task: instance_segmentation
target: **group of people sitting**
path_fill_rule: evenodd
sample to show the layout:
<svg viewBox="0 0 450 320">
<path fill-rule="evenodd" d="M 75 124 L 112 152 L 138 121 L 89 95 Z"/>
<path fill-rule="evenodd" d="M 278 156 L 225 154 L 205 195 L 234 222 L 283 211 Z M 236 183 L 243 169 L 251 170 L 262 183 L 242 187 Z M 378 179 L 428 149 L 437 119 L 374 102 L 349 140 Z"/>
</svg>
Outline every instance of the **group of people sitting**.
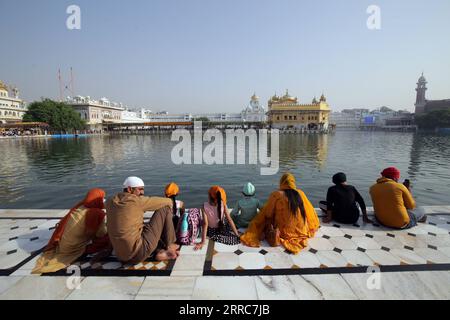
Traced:
<svg viewBox="0 0 450 320">
<path fill-rule="evenodd" d="M 411 190 L 410 182 L 407 178 L 403 183 L 399 183 L 400 175 L 400 171 L 394 167 L 390 167 L 383 170 L 380 177 L 375 184 L 371 186 L 369 191 L 372 201 L 376 220 L 382 225 L 390 228 L 401 229 L 407 229 L 416 226 L 418 222 L 426 222 L 426 217 L 424 209 L 416 206 Z M 349 224 L 357 223 L 361 210 L 364 223 L 373 223 L 368 217 L 365 203 L 363 198 L 354 186 L 347 184 L 347 179 L 345 174 L 341 172 L 334 175 L 332 179 L 335 185 L 328 189 L 327 197 L 327 201 L 320 201 L 320 209 L 326 213 L 323 222 L 329 222 L 333 220 L 340 223 Z"/>
<path fill-rule="evenodd" d="M 100 189 L 91 189 L 84 199 L 73 207 L 58 224 L 48 244 L 39 258 L 33 271 L 36 274 L 56 272 L 67 267 L 84 255 L 92 255 L 91 264 L 100 261 L 113 253 L 122 263 L 135 264 L 150 259 L 159 261 L 175 259 L 180 255 L 180 245 L 192 245 L 194 250 L 199 250 L 204 246 L 207 237 L 213 241 L 229 245 L 242 244 L 252 247 L 259 247 L 261 242 L 265 237 L 271 246 L 281 245 L 289 252 L 296 254 L 306 247 L 308 239 L 314 236 L 320 226 L 319 218 L 313 206 L 303 191 L 297 188 L 294 176 L 287 172 L 281 177 L 278 189 L 272 192 L 264 205 L 255 197 L 255 187 L 249 182 L 243 188 L 243 198 L 238 201 L 231 211 L 227 205 L 227 196 L 225 190 L 219 186 L 212 186 L 208 192 L 208 200 L 199 208 L 186 209 L 182 201 L 176 200 L 180 192 L 178 185 L 172 182 L 165 187 L 165 197 L 144 196 L 144 182 L 139 177 L 130 177 L 125 180 L 122 192 L 105 201 L 105 192 Z M 407 181 L 403 184 L 399 183 L 400 173 L 395 167 L 384 169 L 382 175 L 370 189 L 376 220 L 384 226 L 400 229 L 410 228 L 426 219 L 423 210 L 417 209 Z M 364 200 L 355 187 L 347 184 L 345 173 L 337 173 L 333 177 L 334 186 L 329 188 L 326 201 L 320 201 L 320 208 L 325 212 L 324 223 L 334 220 L 340 223 L 354 224 L 358 221 L 361 210 L 365 224 L 372 222 L 368 217 Z M 150 220 L 145 223 L 144 214 L 148 211 L 154 212 Z"/>
</svg>

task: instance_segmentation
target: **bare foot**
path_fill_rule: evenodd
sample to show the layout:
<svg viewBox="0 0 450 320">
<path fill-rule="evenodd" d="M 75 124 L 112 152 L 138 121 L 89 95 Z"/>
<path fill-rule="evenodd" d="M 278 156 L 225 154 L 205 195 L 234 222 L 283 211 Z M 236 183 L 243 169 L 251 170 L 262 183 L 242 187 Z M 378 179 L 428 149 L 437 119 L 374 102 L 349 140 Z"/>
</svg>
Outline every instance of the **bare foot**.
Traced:
<svg viewBox="0 0 450 320">
<path fill-rule="evenodd" d="M 155 259 L 158 261 L 164 261 L 169 260 L 169 257 L 166 250 L 161 250 L 156 254 Z"/>
<path fill-rule="evenodd" d="M 169 245 L 167 249 L 170 250 L 178 251 L 180 249 L 180 245 L 174 243 L 174 244 Z"/>
<path fill-rule="evenodd" d="M 170 259 L 176 259 L 179 255 L 179 253 L 175 250 L 170 249 L 166 250 L 166 251 L 169 258 Z"/>
<path fill-rule="evenodd" d="M 155 259 L 158 261 L 163 261 L 175 259 L 179 256 L 175 250 L 161 250 L 156 254 Z"/>
</svg>

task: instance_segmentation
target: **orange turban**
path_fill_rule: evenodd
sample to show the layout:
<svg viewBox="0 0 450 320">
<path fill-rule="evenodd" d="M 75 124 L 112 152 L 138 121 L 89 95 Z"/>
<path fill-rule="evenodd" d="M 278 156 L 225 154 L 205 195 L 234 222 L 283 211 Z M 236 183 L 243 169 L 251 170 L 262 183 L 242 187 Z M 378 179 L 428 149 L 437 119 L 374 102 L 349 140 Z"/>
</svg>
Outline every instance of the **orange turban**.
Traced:
<svg viewBox="0 0 450 320">
<path fill-rule="evenodd" d="M 211 198 L 215 201 L 217 201 L 217 193 L 220 192 L 222 202 L 225 204 L 226 204 L 227 200 L 227 198 L 225 190 L 219 186 L 214 186 L 210 188 L 208 193 Z"/>
<path fill-rule="evenodd" d="M 89 191 L 83 201 L 83 206 L 87 208 L 91 208 L 104 209 L 104 203 L 105 191 L 101 189 L 95 188 Z"/>
<path fill-rule="evenodd" d="M 168 184 L 165 189 L 165 196 L 169 198 L 173 196 L 174 196 L 178 195 L 179 191 L 179 188 L 177 184 L 173 182 L 172 182 Z"/>
<path fill-rule="evenodd" d="M 95 218 L 96 222 L 91 222 L 92 219 L 87 219 L 87 227 L 91 229 L 93 224 L 98 224 L 104 217 L 104 212 L 101 210 L 104 209 L 104 203 L 105 191 L 101 189 L 95 188 L 89 191 L 84 199 L 75 205 L 61 220 L 58 224 L 50 240 L 45 249 L 45 251 L 50 250 L 56 247 L 57 243 L 61 240 L 66 225 L 73 212 L 82 206 L 86 207 L 91 211 L 97 214 L 98 218 L 93 214 L 89 215 Z"/>
</svg>

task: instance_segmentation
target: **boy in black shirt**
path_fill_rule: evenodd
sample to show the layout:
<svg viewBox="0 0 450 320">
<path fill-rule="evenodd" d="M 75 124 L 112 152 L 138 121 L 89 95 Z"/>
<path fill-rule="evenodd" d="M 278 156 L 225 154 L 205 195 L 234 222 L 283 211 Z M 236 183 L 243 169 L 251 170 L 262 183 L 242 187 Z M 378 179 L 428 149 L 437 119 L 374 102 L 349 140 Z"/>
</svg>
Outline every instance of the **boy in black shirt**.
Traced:
<svg viewBox="0 0 450 320">
<path fill-rule="evenodd" d="M 346 175 L 341 172 L 334 175 L 332 180 L 335 185 L 329 188 L 327 194 L 327 201 L 321 201 L 320 208 L 328 214 L 323 218 L 323 222 L 327 223 L 333 220 L 340 223 L 353 224 L 358 221 L 360 212 L 357 203 L 359 204 L 363 215 L 363 221 L 367 223 L 373 222 L 368 218 L 365 203 L 362 197 L 354 186 L 348 185 L 346 182 Z"/>
</svg>

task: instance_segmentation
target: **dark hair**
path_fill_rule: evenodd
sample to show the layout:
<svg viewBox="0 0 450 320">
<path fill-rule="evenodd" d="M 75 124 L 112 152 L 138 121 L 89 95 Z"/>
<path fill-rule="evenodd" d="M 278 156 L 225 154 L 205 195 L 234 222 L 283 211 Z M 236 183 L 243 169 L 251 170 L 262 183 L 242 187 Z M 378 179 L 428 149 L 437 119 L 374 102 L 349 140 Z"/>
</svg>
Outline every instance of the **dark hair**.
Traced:
<svg viewBox="0 0 450 320">
<path fill-rule="evenodd" d="M 224 226 L 223 223 L 222 204 L 221 193 L 219 191 L 216 193 L 217 201 L 217 208 L 219 215 L 220 220 L 219 223 L 219 227 L 222 228 Z"/>
<path fill-rule="evenodd" d="M 291 212 L 294 216 L 297 215 L 298 210 L 300 209 L 301 214 L 304 219 L 306 219 L 306 214 L 303 201 L 299 193 L 295 190 L 291 189 L 284 190 L 284 192 L 288 200 L 289 204 L 289 208 Z"/>
<path fill-rule="evenodd" d="M 168 198 L 172 199 L 173 207 L 172 205 L 173 209 L 173 215 L 176 216 L 177 212 L 176 197 L 176 195 L 172 195 L 172 196 Z"/>
<path fill-rule="evenodd" d="M 333 183 L 337 185 L 341 185 L 343 183 L 347 181 L 347 178 L 345 174 L 346 173 L 340 172 L 333 175 L 332 180 Z"/>
</svg>

